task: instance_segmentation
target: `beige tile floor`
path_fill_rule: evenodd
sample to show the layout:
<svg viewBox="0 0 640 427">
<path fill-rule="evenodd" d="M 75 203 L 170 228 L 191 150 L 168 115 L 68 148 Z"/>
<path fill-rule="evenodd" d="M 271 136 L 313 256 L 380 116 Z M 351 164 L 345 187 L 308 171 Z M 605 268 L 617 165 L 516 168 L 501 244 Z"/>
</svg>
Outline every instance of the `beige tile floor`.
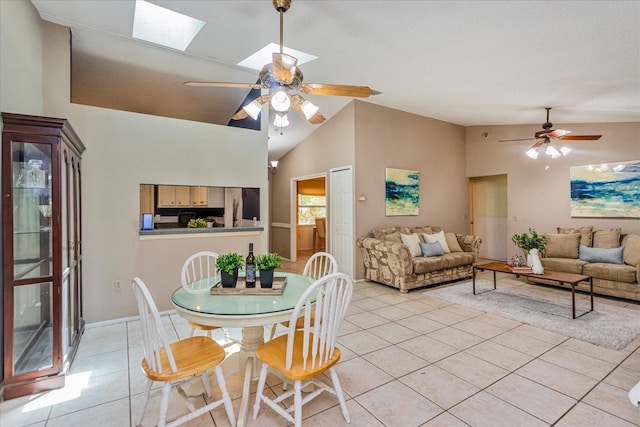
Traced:
<svg viewBox="0 0 640 427">
<path fill-rule="evenodd" d="M 614 351 L 430 297 L 422 289 L 402 295 L 396 290 L 374 283 L 360 282 L 355 284 L 353 298 L 339 338 L 342 354 L 338 369 L 351 417 L 350 426 L 606 426 L 639 426 L 639 409 L 631 405 L 627 396 L 629 389 L 640 380 L 640 338 L 621 351 Z M 96 326 L 88 325 L 65 388 L 0 403 L 0 427 L 24 426 L 129 426 L 139 403 L 145 380 L 139 368 L 142 350 L 137 321 Z M 305 426 L 345 426 L 336 398 L 323 395 L 303 408 Z M 189 426 L 228 426 L 223 409 L 219 408 L 185 424 Z M 168 314 L 162 317 L 173 339 L 188 336 L 190 330 L 185 321 L 175 314 Z M 258 419 L 249 421 L 249 426 L 287 426 L 285 421 L 263 406 Z M 242 384 L 235 373 L 227 379 L 235 410 L 239 409 Z M 144 426 L 155 425 L 158 397 L 151 401 L 143 421 Z M 168 417 L 176 417 L 187 409 L 174 394 Z M 596 310 L 599 304 L 625 305 L 640 310 L 640 305 L 596 297 Z M 285 270 L 301 272 L 305 256 L 297 264 L 287 263 Z M 280 383 L 273 376 L 268 382 L 271 392 L 280 392 Z M 543 288 L 543 292 L 555 292 L 565 299 L 566 291 Z M 202 405 L 203 396 L 192 397 L 194 405 Z M 230 329 L 231 336 L 239 338 L 240 330 Z"/>
</svg>

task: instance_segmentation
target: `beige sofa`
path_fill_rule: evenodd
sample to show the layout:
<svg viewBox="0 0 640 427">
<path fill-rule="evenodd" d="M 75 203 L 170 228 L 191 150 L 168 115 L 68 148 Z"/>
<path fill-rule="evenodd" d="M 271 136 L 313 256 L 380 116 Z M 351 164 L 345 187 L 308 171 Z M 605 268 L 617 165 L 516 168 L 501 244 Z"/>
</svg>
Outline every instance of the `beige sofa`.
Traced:
<svg viewBox="0 0 640 427">
<path fill-rule="evenodd" d="M 410 247 L 403 243 L 402 236 L 417 234 L 421 242 L 425 243 L 424 234 L 442 237 L 442 228 L 435 226 L 405 227 L 396 227 L 373 229 L 369 236 L 358 238 L 357 244 L 363 256 L 365 280 L 379 282 L 397 288 L 403 293 L 418 287 L 442 283 L 472 276 L 473 266 L 477 261 L 481 240 L 478 236 L 449 233 L 444 233 L 450 252 L 442 255 L 428 256 L 413 256 Z"/>
<path fill-rule="evenodd" d="M 593 285 L 594 293 L 633 300 L 640 301 L 640 233 L 621 234 L 621 228 L 594 231 L 592 226 L 578 228 L 558 228 L 556 234 L 543 234 L 547 240 L 546 248 L 541 259 L 544 268 L 549 270 L 587 275 L 593 277 Z M 585 291 L 589 290 L 588 284 L 582 282 L 577 288 Z M 559 284 L 537 279 L 529 279 L 535 282 L 557 285 Z"/>
</svg>

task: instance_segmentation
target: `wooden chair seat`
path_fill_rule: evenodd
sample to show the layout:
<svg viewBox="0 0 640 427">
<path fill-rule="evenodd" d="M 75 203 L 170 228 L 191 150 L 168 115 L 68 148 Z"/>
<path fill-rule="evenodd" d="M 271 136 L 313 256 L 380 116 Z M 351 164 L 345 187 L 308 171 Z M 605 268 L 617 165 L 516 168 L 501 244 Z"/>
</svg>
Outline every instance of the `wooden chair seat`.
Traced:
<svg viewBox="0 0 640 427">
<path fill-rule="evenodd" d="M 332 355 L 324 364 L 311 368 L 304 366 L 303 353 L 302 348 L 303 344 L 303 331 L 297 331 L 293 351 L 293 357 L 290 369 L 286 367 L 286 358 L 288 335 L 282 335 L 268 342 L 256 349 L 256 354 L 259 360 L 278 370 L 290 380 L 306 380 L 319 375 L 326 371 L 333 366 L 339 361 L 341 354 L 340 349 L 335 347 Z"/>
<path fill-rule="evenodd" d="M 175 380 L 191 376 L 197 375 L 208 369 L 220 364 L 225 358 L 225 352 L 223 348 L 207 336 L 195 336 L 171 343 L 170 346 L 178 370 L 173 373 L 165 349 L 161 349 L 161 368 L 157 371 L 153 370 L 147 363 L 146 359 L 142 359 L 142 368 L 146 375 L 154 381 L 162 382 Z"/>
</svg>

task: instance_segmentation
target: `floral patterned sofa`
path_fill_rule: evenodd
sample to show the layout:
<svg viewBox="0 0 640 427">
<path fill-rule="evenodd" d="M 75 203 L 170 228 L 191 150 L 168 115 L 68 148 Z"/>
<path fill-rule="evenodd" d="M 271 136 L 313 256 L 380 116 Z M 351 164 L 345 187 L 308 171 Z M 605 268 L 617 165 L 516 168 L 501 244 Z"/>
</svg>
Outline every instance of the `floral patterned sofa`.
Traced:
<svg viewBox="0 0 640 427">
<path fill-rule="evenodd" d="M 369 236 L 359 238 L 356 242 L 363 256 L 365 279 L 398 288 L 402 294 L 419 287 L 447 282 L 458 279 L 472 277 L 473 266 L 477 261 L 481 240 L 479 236 L 450 233 L 444 233 L 451 247 L 450 253 L 433 256 L 412 256 L 411 250 L 402 240 L 403 236 L 417 234 L 423 243 L 425 234 L 432 235 L 442 232 L 441 227 L 434 226 L 404 227 L 396 226 L 394 227 L 375 229 L 370 232 Z"/>
</svg>

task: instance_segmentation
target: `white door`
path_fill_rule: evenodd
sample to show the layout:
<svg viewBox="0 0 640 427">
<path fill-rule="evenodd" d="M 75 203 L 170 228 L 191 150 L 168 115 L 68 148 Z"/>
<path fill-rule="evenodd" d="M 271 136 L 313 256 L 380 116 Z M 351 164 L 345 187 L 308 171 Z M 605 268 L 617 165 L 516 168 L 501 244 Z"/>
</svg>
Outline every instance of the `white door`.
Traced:
<svg viewBox="0 0 640 427">
<path fill-rule="evenodd" d="M 352 168 L 350 166 L 330 170 L 330 185 L 329 200 L 330 208 L 329 224 L 330 252 L 337 260 L 340 272 L 344 273 L 353 278 L 354 243 L 353 234 L 353 201 Z"/>
</svg>

